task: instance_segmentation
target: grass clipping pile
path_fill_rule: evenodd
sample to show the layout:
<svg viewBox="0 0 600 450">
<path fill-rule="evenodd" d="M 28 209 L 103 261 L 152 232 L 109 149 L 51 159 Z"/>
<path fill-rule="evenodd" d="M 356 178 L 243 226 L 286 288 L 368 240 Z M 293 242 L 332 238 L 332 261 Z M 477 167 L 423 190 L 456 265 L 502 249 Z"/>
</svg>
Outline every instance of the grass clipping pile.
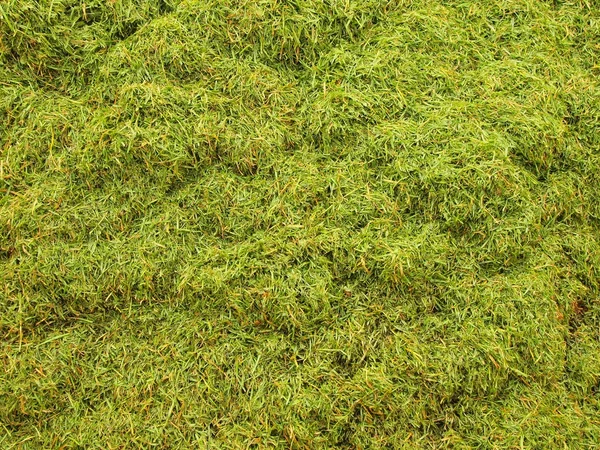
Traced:
<svg viewBox="0 0 600 450">
<path fill-rule="evenodd" d="M 579 448 L 600 443 L 600 5 L 596 0 L 324 1 L 279 1 L 4 0 L 0 5 L 0 441 L 2 448 L 271 448 Z"/>
</svg>

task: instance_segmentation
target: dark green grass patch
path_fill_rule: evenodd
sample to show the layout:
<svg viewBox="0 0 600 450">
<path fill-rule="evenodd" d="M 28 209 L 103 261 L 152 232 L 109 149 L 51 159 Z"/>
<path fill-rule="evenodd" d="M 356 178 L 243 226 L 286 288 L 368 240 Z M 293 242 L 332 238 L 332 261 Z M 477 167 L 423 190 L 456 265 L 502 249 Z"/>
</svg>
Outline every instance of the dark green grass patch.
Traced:
<svg viewBox="0 0 600 450">
<path fill-rule="evenodd" d="M 600 5 L 595 1 L 258 1 L 7 0 L 0 7 L 0 446 L 15 448 L 595 448 L 600 439 Z"/>
</svg>

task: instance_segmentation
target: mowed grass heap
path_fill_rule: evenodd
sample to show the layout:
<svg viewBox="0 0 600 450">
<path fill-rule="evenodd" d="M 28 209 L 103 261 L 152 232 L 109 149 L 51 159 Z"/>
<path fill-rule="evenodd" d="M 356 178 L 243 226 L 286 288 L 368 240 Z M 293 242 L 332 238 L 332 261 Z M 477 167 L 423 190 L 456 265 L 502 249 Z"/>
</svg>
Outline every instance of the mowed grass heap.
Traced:
<svg viewBox="0 0 600 450">
<path fill-rule="evenodd" d="M 0 4 L 0 444 L 4 448 L 379 448 L 590 448 L 600 443 L 600 5 L 596 0 L 376 1 L 275 1 L 6 0 Z"/>
</svg>

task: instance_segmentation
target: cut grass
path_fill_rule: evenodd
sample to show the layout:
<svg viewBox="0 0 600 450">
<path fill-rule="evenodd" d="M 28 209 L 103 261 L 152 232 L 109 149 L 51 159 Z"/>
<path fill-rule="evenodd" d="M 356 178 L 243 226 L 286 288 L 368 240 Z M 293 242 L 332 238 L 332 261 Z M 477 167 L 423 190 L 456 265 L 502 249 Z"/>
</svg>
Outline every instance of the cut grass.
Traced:
<svg viewBox="0 0 600 450">
<path fill-rule="evenodd" d="M 600 4 L 596 1 L 463 0 L 459 1 L 138 1 L 8 0 L 0 4 L 0 341 L 0 442 L 3 448 L 199 448 L 594 448 L 600 441 L 599 386 L 600 376 Z"/>
</svg>

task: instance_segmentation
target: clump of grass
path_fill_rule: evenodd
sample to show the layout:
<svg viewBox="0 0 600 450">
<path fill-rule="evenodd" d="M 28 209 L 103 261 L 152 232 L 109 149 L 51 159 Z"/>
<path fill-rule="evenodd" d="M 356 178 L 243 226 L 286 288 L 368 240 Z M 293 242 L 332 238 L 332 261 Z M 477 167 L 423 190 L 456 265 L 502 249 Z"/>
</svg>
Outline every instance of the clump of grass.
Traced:
<svg viewBox="0 0 600 450">
<path fill-rule="evenodd" d="M 421 1 L 140 1 L 9 0 L 0 5 L 0 324 L 3 371 L 0 375 L 0 441 L 5 448 L 109 447 L 330 448 L 492 447 L 515 448 L 593 447 L 600 439 L 598 407 L 600 287 L 600 160 L 599 11 L 596 2 L 470 1 L 436 3 Z"/>
</svg>

